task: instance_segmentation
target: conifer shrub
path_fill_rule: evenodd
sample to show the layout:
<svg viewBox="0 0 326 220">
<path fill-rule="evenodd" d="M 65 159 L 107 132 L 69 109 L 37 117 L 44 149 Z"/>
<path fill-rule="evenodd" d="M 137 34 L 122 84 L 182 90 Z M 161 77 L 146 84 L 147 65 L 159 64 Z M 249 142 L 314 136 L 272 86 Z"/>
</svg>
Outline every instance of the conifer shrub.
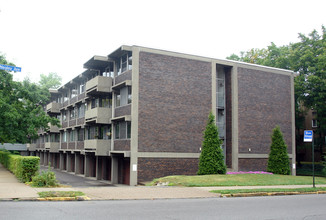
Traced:
<svg viewBox="0 0 326 220">
<path fill-rule="evenodd" d="M 224 162 L 224 157 L 223 152 L 221 146 L 223 141 L 219 139 L 218 129 L 215 123 L 215 119 L 214 115 L 210 112 L 207 123 L 206 128 L 204 132 L 204 139 L 202 145 L 202 149 L 201 154 L 199 160 L 199 169 L 197 173 L 198 175 L 221 174 L 225 174 L 226 172 L 226 166 Z"/>
<path fill-rule="evenodd" d="M 287 150 L 287 146 L 285 143 L 282 132 L 281 131 L 279 126 L 276 126 L 273 130 L 273 132 L 271 138 L 272 142 L 271 144 L 269 156 L 268 161 L 267 171 L 275 174 L 288 175 L 290 174 L 290 164 Z"/>
</svg>

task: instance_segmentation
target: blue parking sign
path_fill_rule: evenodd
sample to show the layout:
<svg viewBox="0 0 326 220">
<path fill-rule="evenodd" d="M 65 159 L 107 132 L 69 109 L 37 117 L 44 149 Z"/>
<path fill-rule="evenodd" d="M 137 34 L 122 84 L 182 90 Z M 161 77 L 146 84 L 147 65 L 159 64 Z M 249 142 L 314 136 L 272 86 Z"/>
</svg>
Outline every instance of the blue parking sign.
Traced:
<svg viewBox="0 0 326 220">
<path fill-rule="evenodd" d="M 305 130 L 304 133 L 304 142 L 312 142 L 313 136 L 313 131 L 311 130 Z"/>
</svg>

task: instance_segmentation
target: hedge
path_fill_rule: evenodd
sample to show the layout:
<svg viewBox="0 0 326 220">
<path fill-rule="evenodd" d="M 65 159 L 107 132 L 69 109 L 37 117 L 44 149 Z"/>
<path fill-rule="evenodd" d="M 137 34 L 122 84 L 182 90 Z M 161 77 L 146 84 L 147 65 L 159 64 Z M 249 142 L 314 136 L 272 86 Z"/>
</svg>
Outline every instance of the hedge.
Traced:
<svg viewBox="0 0 326 220">
<path fill-rule="evenodd" d="M 8 169 L 22 182 L 28 182 L 32 180 L 32 177 L 39 173 L 39 162 L 40 158 L 35 156 L 23 156 L 11 154 L 10 152 L 6 151 L 0 151 L 0 163 L 2 164 Z"/>
</svg>

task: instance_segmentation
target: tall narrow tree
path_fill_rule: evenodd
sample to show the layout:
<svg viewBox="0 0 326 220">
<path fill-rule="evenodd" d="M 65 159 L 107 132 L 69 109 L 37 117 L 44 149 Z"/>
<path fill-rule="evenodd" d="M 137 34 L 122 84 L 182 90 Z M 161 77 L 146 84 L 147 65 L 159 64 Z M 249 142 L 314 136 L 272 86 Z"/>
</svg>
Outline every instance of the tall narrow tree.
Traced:
<svg viewBox="0 0 326 220">
<path fill-rule="evenodd" d="M 199 175 L 216 174 L 225 174 L 226 172 L 226 166 L 224 163 L 224 158 L 221 146 L 223 142 L 219 139 L 218 130 L 218 129 L 215 123 L 215 118 L 211 111 L 208 118 L 208 119 L 206 128 L 204 132 L 204 139 L 202 145 L 202 149 L 199 161 L 199 169 L 197 174 Z"/>
<path fill-rule="evenodd" d="M 281 131 L 279 126 L 277 126 L 273 129 L 273 133 L 271 137 L 272 141 L 268 160 L 268 164 L 267 171 L 276 174 L 289 175 L 290 173 L 290 165 L 289 158 L 287 150 L 287 146 L 285 143 L 282 132 Z"/>
</svg>

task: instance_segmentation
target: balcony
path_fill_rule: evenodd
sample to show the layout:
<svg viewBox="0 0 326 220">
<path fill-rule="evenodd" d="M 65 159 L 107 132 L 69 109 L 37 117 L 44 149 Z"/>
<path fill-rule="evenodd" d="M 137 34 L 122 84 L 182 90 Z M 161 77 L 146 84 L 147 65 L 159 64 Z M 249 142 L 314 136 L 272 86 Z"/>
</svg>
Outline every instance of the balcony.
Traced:
<svg viewBox="0 0 326 220">
<path fill-rule="evenodd" d="M 36 149 L 36 144 L 34 143 L 32 144 L 27 144 L 27 150 L 30 151 L 35 151 Z"/>
<path fill-rule="evenodd" d="M 48 127 L 47 132 L 54 133 L 59 133 L 59 127 L 54 125 L 52 125 L 49 123 L 48 122 L 49 129 Z"/>
<path fill-rule="evenodd" d="M 111 150 L 111 140 L 97 139 L 92 139 L 90 140 L 85 140 L 84 143 L 84 148 L 87 152 L 87 150 L 95 151 L 95 155 L 96 155 L 102 156 L 109 155 L 109 151 Z"/>
<path fill-rule="evenodd" d="M 100 76 L 96 76 L 96 77 L 90 80 L 86 83 L 86 95 L 103 94 L 112 92 L 112 78 L 110 77 Z"/>
<path fill-rule="evenodd" d="M 85 119 L 86 123 L 93 122 L 103 124 L 109 124 L 112 114 L 112 108 L 102 107 L 97 107 L 92 109 L 86 110 L 85 115 Z"/>
<path fill-rule="evenodd" d="M 51 152 L 59 152 L 60 144 L 59 142 L 46 142 L 45 145 L 45 149 L 47 149 Z"/>
<path fill-rule="evenodd" d="M 46 107 L 46 111 L 49 113 L 54 113 L 59 114 L 60 112 L 61 104 L 56 102 L 53 102 L 49 103 Z"/>
</svg>

